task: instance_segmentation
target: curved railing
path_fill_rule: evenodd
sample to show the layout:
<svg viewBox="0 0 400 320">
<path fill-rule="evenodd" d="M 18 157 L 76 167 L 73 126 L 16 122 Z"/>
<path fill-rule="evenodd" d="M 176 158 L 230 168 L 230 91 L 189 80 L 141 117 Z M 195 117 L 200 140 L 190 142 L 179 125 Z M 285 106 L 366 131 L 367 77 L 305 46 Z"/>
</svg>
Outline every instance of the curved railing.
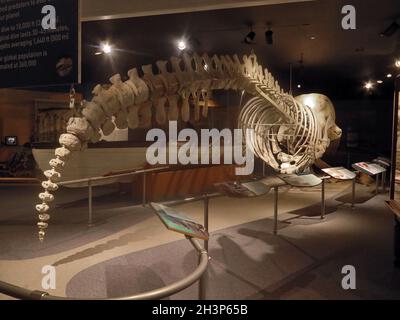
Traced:
<svg viewBox="0 0 400 320">
<path fill-rule="evenodd" d="M 78 298 L 71 298 L 54 296 L 46 292 L 36 290 L 34 291 L 0 281 L 0 293 L 17 299 L 28 300 L 154 300 L 166 298 L 183 290 L 200 280 L 199 287 L 200 299 L 204 298 L 204 282 L 203 275 L 207 269 L 208 265 L 209 257 L 207 252 L 196 239 L 187 237 L 199 255 L 199 262 L 197 268 L 189 275 L 183 279 L 164 287 L 147 292 L 135 295 L 113 298 L 94 299 Z"/>
</svg>

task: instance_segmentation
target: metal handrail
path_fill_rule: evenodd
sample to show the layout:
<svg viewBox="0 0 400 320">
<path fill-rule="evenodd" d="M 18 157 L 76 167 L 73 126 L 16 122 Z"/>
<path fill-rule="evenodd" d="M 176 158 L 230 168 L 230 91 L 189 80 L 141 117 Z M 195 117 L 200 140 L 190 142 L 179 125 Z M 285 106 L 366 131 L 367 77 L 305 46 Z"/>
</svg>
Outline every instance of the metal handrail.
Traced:
<svg viewBox="0 0 400 320">
<path fill-rule="evenodd" d="M 127 173 L 113 175 L 105 176 L 100 176 L 88 178 L 66 181 L 58 183 L 58 185 L 63 186 L 69 185 L 72 184 L 82 183 L 86 182 L 86 183 L 90 182 L 99 181 L 124 177 L 136 175 L 165 170 L 170 168 L 169 166 L 165 166 L 163 167 L 153 168 L 149 169 L 145 169 Z"/>
<path fill-rule="evenodd" d="M 199 280 L 201 285 L 201 279 L 208 266 L 209 258 L 208 253 L 200 244 L 196 239 L 188 237 L 187 238 L 199 254 L 199 262 L 197 268 L 188 276 L 183 279 L 164 287 L 147 292 L 135 295 L 113 298 L 90 299 L 78 298 L 71 298 L 56 296 L 50 294 L 46 292 L 36 290 L 34 291 L 0 281 L 0 293 L 7 295 L 14 298 L 26 300 L 154 300 L 166 298 L 183 290 L 190 286 Z"/>
</svg>

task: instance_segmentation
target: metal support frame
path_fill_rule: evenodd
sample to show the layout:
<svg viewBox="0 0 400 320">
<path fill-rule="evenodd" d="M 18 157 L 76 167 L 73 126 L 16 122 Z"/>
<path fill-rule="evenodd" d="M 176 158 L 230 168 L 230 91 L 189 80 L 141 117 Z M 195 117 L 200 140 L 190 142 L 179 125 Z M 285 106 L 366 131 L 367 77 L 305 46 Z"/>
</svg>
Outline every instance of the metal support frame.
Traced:
<svg viewBox="0 0 400 320">
<path fill-rule="evenodd" d="M 205 195 L 204 196 L 204 226 L 206 231 L 209 232 L 209 199 L 207 194 Z M 208 251 L 209 247 L 209 241 L 207 240 L 204 241 L 204 246 L 207 251 Z"/>
<path fill-rule="evenodd" d="M 88 180 L 88 227 L 92 227 L 93 225 L 93 190 L 92 181 L 90 180 Z"/>
<path fill-rule="evenodd" d="M 274 235 L 277 235 L 278 231 L 278 202 L 279 188 L 280 187 L 276 186 L 274 188 L 274 224 L 273 231 Z"/>
<path fill-rule="evenodd" d="M 321 196 L 321 219 L 322 221 L 325 217 L 326 206 L 325 199 L 325 178 L 322 178 Z"/>
<path fill-rule="evenodd" d="M 143 206 L 145 206 L 147 201 L 146 196 L 146 174 L 150 172 L 156 172 L 165 170 L 170 168 L 168 167 L 161 167 L 157 168 L 140 170 L 128 173 L 121 174 L 101 177 L 102 176 L 76 180 L 59 182 L 58 186 L 65 186 L 77 184 L 82 183 L 87 183 L 88 189 L 88 226 L 91 227 L 94 225 L 93 220 L 93 191 L 94 183 L 100 181 L 104 181 L 117 179 L 117 178 L 133 176 L 143 174 L 144 183 L 143 188 Z"/>
<path fill-rule="evenodd" d="M 143 175 L 143 190 L 142 201 L 142 205 L 145 206 L 146 204 L 147 199 L 146 198 L 146 172 L 144 172 Z"/>
<path fill-rule="evenodd" d="M 356 184 L 356 178 L 355 176 L 352 180 L 352 199 L 351 208 L 354 209 L 355 209 L 355 200 Z"/>
<path fill-rule="evenodd" d="M 100 299 L 88 299 L 91 300 L 153 300 L 166 298 L 187 288 L 199 280 L 200 285 L 199 294 L 200 299 L 205 298 L 205 289 L 204 284 L 205 278 L 202 278 L 208 267 L 209 257 L 207 251 L 203 248 L 197 240 L 192 238 L 187 238 L 199 255 L 198 267 L 188 276 L 183 279 L 164 287 L 147 292 L 135 295 L 106 299 L 108 298 Z M 0 281 L 0 293 L 4 294 L 17 299 L 30 300 L 82 300 L 82 299 L 54 296 L 42 291 L 32 291 L 24 288 Z"/>
<path fill-rule="evenodd" d="M 386 171 L 384 172 L 382 172 L 382 192 L 385 193 L 386 193 Z"/>
</svg>

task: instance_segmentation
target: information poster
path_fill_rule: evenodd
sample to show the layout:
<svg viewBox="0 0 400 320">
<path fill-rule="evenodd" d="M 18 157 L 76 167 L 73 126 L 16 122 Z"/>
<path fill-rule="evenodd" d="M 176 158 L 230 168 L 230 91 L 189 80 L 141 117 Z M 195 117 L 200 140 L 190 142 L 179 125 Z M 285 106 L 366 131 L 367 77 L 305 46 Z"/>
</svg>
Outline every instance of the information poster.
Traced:
<svg viewBox="0 0 400 320">
<path fill-rule="evenodd" d="M 77 83 L 80 82 L 79 51 L 79 34 L 80 30 L 79 11 L 79 0 L 0 0 L 0 88 L 13 87 L 28 87 Z"/>
</svg>

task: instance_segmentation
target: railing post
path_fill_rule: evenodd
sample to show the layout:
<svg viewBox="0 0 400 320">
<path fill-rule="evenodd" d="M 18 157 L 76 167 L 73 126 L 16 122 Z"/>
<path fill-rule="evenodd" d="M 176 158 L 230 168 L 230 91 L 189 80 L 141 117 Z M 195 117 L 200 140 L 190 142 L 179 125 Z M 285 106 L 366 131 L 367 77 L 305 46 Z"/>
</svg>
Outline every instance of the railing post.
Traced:
<svg viewBox="0 0 400 320">
<path fill-rule="evenodd" d="M 146 172 L 144 172 L 143 175 L 143 192 L 142 205 L 145 206 L 146 206 L 146 200 L 147 202 L 146 195 Z"/>
<path fill-rule="evenodd" d="M 274 188 L 274 226 L 273 233 L 276 235 L 278 231 L 278 197 L 279 191 L 278 193 L 278 188 L 276 185 Z"/>
<path fill-rule="evenodd" d="M 89 178 L 88 183 L 88 205 L 89 209 L 88 218 L 88 227 L 92 227 L 93 225 L 93 210 L 92 201 L 93 191 L 92 182 Z"/>
<path fill-rule="evenodd" d="M 205 195 L 204 198 L 204 226 L 206 231 L 209 232 L 209 199 L 207 195 Z M 207 240 L 205 240 L 204 243 L 205 248 L 208 253 L 209 245 L 209 241 Z"/>
<path fill-rule="evenodd" d="M 323 220 L 325 216 L 326 207 L 325 200 L 325 180 L 323 177 L 322 181 L 321 196 L 322 197 L 321 202 L 321 220 Z"/>
<path fill-rule="evenodd" d="M 356 178 L 355 176 L 352 180 L 352 201 L 351 208 L 354 209 L 355 207 L 355 194 L 356 182 Z"/>
</svg>

